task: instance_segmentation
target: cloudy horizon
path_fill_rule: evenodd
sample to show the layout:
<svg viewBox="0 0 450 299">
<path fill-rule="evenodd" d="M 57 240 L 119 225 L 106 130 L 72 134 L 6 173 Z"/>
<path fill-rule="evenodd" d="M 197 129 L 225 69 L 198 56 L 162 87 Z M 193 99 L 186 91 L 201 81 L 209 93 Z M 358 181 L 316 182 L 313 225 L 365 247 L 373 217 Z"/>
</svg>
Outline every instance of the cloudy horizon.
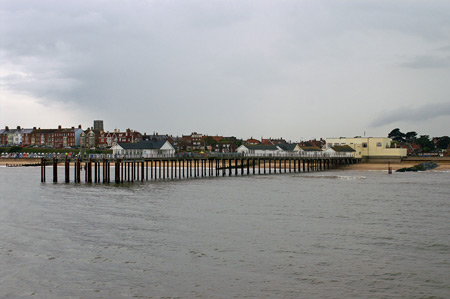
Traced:
<svg viewBox="0 0 450 299">
<path fill-rule="evenodd" d="M 141 132 L 180 135 L 195 132 L 212 135 L 233 135 L 239 138 L 283 138 L 290 140 L 347 136 L 386 136 L 394 128 L 435 136 L 449 135 L 450 97 L 450 5 L 448 1 L 386 0 L 306 1 L 207 1 L 203 0 L 171 1 L 88 1 L 62 2 L 54 0 L 28 1 L 6 1 L 0 3 L 0 127 L 23 127 L 92 126 L 94 118 L 104 120 L 106 130 L 131 128 Z"/>
</svg>

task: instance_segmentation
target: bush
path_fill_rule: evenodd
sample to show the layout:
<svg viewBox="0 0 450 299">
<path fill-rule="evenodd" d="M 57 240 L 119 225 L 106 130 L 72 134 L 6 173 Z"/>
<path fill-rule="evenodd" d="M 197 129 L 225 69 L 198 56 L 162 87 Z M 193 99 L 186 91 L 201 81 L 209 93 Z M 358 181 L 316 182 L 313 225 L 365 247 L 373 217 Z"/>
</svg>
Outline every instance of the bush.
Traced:
<svg viewBox="0 0 450 299">
<path fill-rule="evenodd" d="M 21 152 L 24 150 L 20 147 L 18 146 L 14 146 L 10 148 L 8 152 L 11 153 L 16 153 Z"/>
</svg>

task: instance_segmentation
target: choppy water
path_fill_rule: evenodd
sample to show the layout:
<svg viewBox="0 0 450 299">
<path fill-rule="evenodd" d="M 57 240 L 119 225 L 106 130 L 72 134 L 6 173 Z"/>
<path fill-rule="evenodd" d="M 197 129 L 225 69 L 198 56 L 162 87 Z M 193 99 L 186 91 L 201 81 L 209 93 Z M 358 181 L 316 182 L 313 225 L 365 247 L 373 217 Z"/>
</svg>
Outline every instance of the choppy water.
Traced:
<svg viewBox="0 0 450 299">
<path fill-rule="evenodd" d="M 450 172 L 405 173 L 389 175 L 383 172 L 329 171 L 330 172 L 150 182 L 119 186 L 40 183 L 39 168 L 0 168 L 0 298 L 32 297 L 37 298 L 125 298 L 137 297 L 228 298 L 234 297 L 273 298 L 345 298 L 352 297 L 375 298 L 450 298 Z"/>
</svg>

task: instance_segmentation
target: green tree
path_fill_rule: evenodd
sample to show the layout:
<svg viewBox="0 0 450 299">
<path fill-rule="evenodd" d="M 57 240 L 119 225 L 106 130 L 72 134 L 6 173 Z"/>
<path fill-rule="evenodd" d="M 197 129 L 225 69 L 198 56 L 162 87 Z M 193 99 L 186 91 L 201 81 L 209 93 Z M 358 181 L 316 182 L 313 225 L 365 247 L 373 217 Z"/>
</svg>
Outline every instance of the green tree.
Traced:
<svg viewBox="0 0 450 299">
<path fill-rule="evenodd" d="M 22 148 L 18 146 L 13 146 L 9 149 L 9 153 L 17 153 L 22 151 Z"/>
<path fill-rule="evenodd" d="M 395 128 L 397 129 L 393 129 L 387 136 L 395 141 L 400 142 L 404 142 L 405 140 L 405 134 L 401 132 L 399 128 Z"/>
<path fill-rule="evenodd" d="M 429 152 L 433 150 L 434 149 L 434 145 L 432 141 L 430 140 L 429 135 L 420 135 L 420 137 L 416 139 L 416 143 L 422 148 L 422 152 Z"/>
<path fill-rule="evenodd" d="M 443 136 L 438 138 L 437 137 L 436 147 L 439 149 L 445 149 L 449 148 L 450 144 L 450 137 L 448 136 Z"/>
<path fill-rule="evenodd" d="M 405 138 L 407 142 L 414 142 L 416 140 L 417 134 L 415 131 L 410 131 L 412 132 L 408 132 L 405 134 Z"/>
</svg>

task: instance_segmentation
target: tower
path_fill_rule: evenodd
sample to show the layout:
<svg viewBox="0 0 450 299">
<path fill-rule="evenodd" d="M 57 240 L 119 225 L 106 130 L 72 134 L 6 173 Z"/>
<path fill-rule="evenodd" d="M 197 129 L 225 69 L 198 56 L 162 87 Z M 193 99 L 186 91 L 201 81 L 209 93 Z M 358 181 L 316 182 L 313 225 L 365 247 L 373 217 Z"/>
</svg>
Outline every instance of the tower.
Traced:
<svg viewBox="0 0 450 299">
<path fill-rule="evenodd" d="M 103 132 L 104 130 L 103 124 L 103 120 L 94 120 L 94 130 L 96 131 Z"/>
</svg>

